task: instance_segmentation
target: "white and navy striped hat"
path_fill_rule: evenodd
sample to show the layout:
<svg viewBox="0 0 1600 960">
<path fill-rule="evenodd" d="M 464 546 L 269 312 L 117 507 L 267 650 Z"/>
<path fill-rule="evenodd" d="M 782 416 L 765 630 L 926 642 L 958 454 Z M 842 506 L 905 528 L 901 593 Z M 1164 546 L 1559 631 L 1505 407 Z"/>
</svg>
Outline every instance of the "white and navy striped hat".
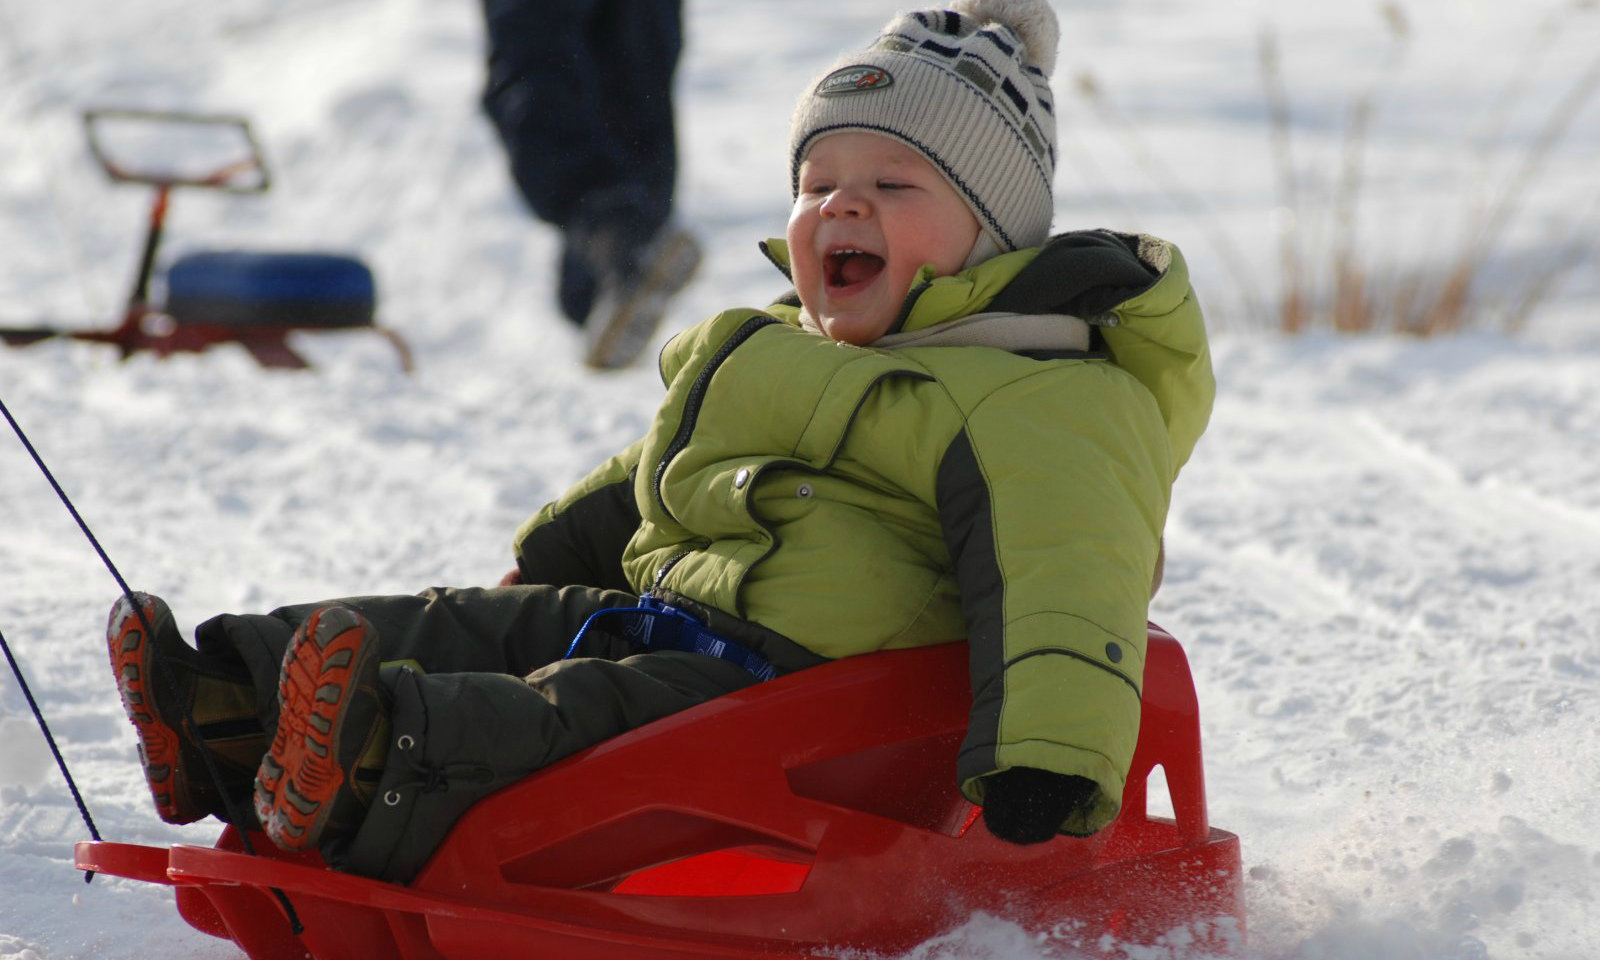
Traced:
<svg viewBox="0 0 1600 960">
<path fill-rule="evenodd" d="M 949 181 L 973 211 L 984 233 L 1002 252 L 1037 245 L 1046 240 L 1053 214 L 1052 183 L 1055 164 L 1055 117 L 1048 77 L 1054 68 L 1060 28 L 1047 0 L 953 0 L 948 9 L 924 10 L 897 15 L 868 49 L 841 59 L 802 95 L 791 123 L 791 190 L 798 192 L 800 166 L 810 148 L 821 138 L 842 131 L 865 131 L 892 137 L 921 152 Z"/>
</svg>

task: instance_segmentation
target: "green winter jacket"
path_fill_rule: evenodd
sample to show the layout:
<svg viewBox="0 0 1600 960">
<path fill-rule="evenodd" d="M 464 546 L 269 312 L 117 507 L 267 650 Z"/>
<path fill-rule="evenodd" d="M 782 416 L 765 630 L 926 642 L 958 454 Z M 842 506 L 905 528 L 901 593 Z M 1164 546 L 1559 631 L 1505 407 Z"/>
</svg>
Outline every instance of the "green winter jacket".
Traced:
<svg viewBox="0 0 1600 960">
<path fill-rule="evenodd" d="M 732 309 L 681 333 L 663 350 L 660 366 L 667 393 L 646 436 L 600 467 L 521 527 L 515 544 L 524 582 L 585 583 L 684 598 L 785 670 L 878 650 L 969 640 L 973 706 L 957 772 L 966 796 L 981 803 L 984 776 L 1018 765 L 1087 777 L 1101 787 L 1093 807 L 1066 831 L 1090 834 L 1115 817 L 1137 737 L 1150 584 L 1174 478 L 1206 425 L 1214 390 L 1202 318 L 1177 249 L 1151 238 L 1092 231 L 1058 236 L 1043 247 L 1002 255 L 953 277 L 920 276 L 890 337 L 866 348 L 837 343 L 805 328 L 793 298 L 762 310 Z M 767 254 L 786 270 L 785 246 L 771 240 Z"/>
</svg>

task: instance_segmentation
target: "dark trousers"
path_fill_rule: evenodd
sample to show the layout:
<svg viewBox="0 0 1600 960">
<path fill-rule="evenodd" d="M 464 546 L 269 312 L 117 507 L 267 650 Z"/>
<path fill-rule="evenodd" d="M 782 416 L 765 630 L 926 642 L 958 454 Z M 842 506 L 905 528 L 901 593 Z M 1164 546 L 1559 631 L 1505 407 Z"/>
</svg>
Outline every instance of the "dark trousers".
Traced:
<svg viewBox="0 0 1600 960">
<path fill-rule="evenodd" d="M 419 595 L 360 597 L 285 607 L 264 615 L 223 615 L 202 623 L 195 635 L 203 653 L 242 658 L 257 690 L 258 712 L 269 735 L 278 722 L 277 684 L 283 656 L 295 627 L 316 609 L 334 603 L 359 611 L 372 626 L 380 644 L 381 682 L 391 702 L 392 736 L 376 799 L 355 836 L 331 838 L 322 851 L 330 862 L 352 872 L 397 882 L 408 881 L 421 869 L 456 820 L 474 802 L 548 764 L 628 730 L 757 682 L 751 674 L 729 661 L 679 652 L 646 653 L 598 620 L 570 659 L 564 658 L 572 639 L 589 615 L 602 608 L 635 605 L 635 595 L 584 587 L 515 586 L 486 589 L 431 589 Z"/>
<path fill-rule="evenodd" d="M 488 33 L 488 80 L 481 102 L 508 151 L 512 175 L 524 199 L 538 217 L 562 229 L 593 224 L 596 219 L 621 219 L 645 237 L 654 233 L 669 216 L 676 172 L 676 149 L 671 84 L 682 45 L 681 0 L 482 0 Z"/>
</svg>

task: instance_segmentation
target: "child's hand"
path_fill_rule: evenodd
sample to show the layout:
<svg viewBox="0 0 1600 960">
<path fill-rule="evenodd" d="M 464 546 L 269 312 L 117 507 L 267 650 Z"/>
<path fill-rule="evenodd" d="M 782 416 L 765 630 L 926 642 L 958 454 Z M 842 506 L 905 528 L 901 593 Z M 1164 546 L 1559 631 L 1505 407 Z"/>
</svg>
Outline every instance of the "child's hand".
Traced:
<svg viewBox="0 0 1600 960">
<path fill-rule="evenodd" d="M 1064 820 L 1075 810 L 1089 806 L 1098 791 L 1095 781 L 1080 776 L 1064 775 L 1029 767 L 1014 767 L 985 778 L 983 815 L 986 827 L 996 837 L 1015 844 L 1033 844 L 1045 842 L 1057 835 Z"/>
</svg>

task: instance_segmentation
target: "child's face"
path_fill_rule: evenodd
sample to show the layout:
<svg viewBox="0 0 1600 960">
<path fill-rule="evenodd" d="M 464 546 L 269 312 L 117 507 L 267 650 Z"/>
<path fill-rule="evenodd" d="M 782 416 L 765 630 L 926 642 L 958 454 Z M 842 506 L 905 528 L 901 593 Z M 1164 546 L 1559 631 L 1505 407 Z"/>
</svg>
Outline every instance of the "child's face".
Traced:
<svg viewBox="0 0 1600 960">
<path fill-rule="evenodd" d="M 951 186 L 923 156 L 895 139 L 853 130 L 826 136 L 812 147 L 800 169 L 798 193 L 787 228 L 793 280 L 802 303 L 830 339 L 863 346 L 883 336 L 896 319 L 918 269 L 931 263 L 939 275 L 955 274 L 963 266 L 979 235 L 977 219 Z"/>
</svg>

